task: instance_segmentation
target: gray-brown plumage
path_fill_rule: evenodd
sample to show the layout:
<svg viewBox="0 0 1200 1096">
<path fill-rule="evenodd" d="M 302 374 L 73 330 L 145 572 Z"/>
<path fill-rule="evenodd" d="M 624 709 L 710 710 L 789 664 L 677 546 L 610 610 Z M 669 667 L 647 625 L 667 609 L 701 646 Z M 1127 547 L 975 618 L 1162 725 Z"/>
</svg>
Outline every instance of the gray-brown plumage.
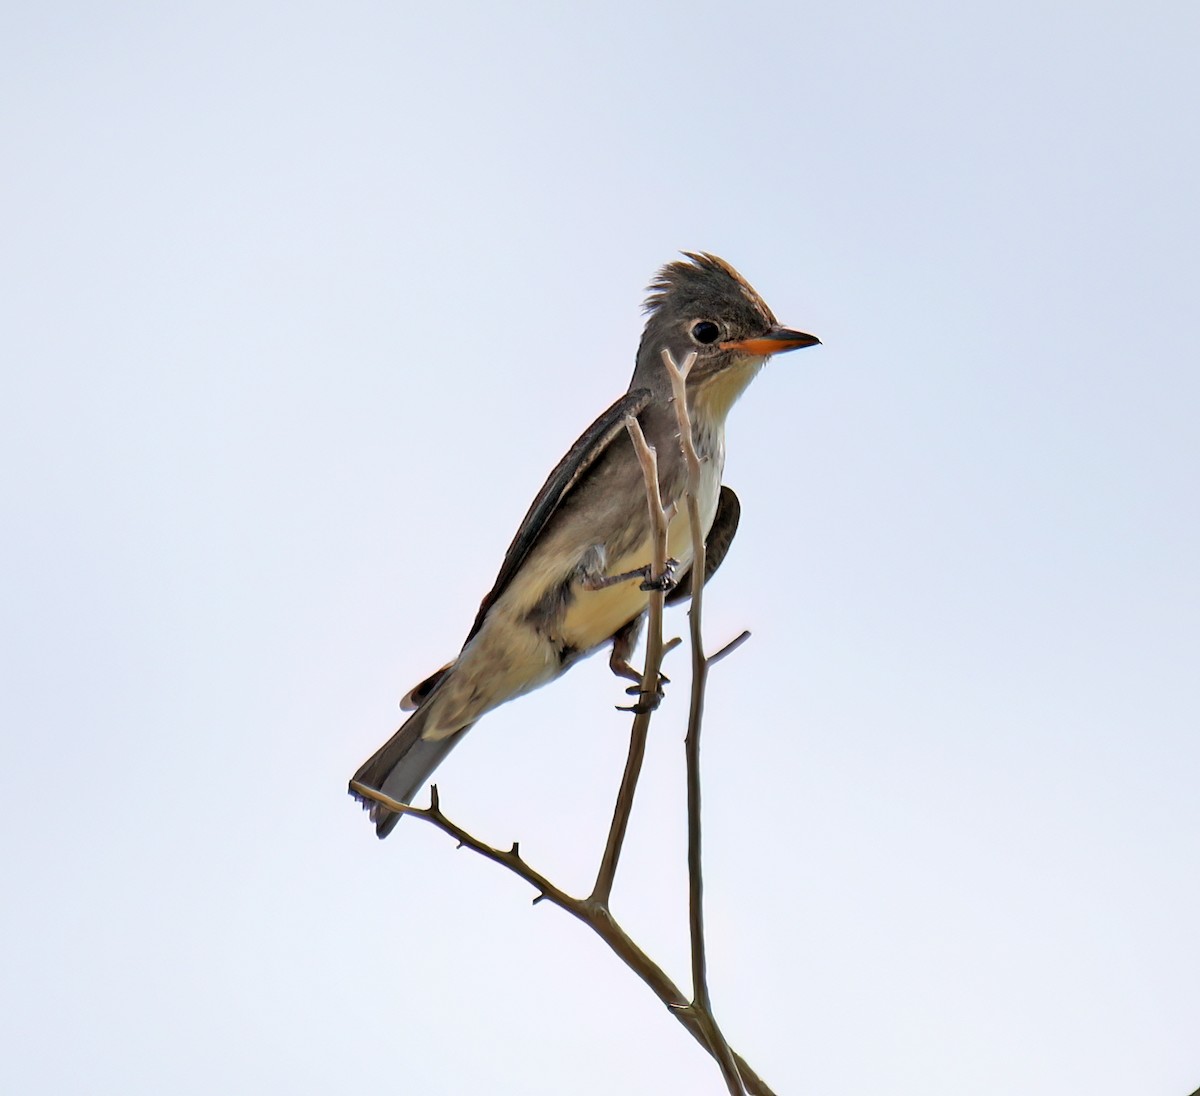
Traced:
<svg viewBox="0 0 1200 1096">
<path fill-rule="evenodd" d="M 819 343 L 814 336 L 780 327 L 764 301 L 732 267 L 713 255 L 690 253 L 660 270 L 646 303 L 648 316 L 629 390 L 591 425 L 552 472 L 521 523 L 457 658 L 410 690 L 404 705 L 416 709 L 392 738 L 356 772 L 354 780 L 407 804 L 470 726 L 487 711 L 562 674 L 578 660 L 611 642 L 613 671 L 635 677 L 628 663 L 648 598 L 639 576 L 609 581 L 645 568 L 651 559 L 651 538 L 642 473 L 624 424 L 627 415 L 635 415 L 657 453 L 661 496 L 668 511 L 668 555 L 678 561 L 677 584 L 666 600 L 673 603 L 691 596 L 693 551 L 684 497 L 686 472 L 662 349 L 681 362 L 692 351 L 698 356 L 685 381 L 694 441 L 702 462 L 699 503 L 707 553 L 706 580 L 724 559 L 737 527 L 741 508 L 732 490 L 719 484 L 724 464 L 724 423 L 730 407 L 772 354 Z M 401 816 L 366 801 L 380 838 L 387 835 Z"/>
</svg>

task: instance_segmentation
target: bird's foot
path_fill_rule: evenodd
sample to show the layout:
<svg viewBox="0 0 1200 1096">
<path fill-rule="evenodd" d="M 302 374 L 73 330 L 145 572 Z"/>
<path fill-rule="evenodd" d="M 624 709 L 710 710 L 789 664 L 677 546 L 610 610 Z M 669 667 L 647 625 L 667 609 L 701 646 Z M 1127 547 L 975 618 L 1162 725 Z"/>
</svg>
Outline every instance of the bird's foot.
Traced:
<svg viewBox="0 0 1200 1096">
<path fill-rule="evenodd" d="M 631 712 L 635 714 L 642 714 L 655 711 L 665 696 L 664 686 L 671 681 L 665 674 L 659 673 L 656 688 L 650 691 L 643 690 L 641 683 L 629 687 L 625 690 L 627 695 L 639 697 L 634 704 L 626 706 L 618 706 L 618 710 Z"/>
<path fill-rule="evenodd" d="M 668 559 L 663 573 L 655 578 L 652 563 L 632 570 L 615 575 L 607 575 L 586 573 L 581 576 L 580 581 L 583 589 L 590 591 L 602 590 L 624 582 L 639 578 L 643 580 L 639 588 L 644 591 L 660 590 L 666 592 L 675 586 L 674 570 L 679 566 L 678 560 Z"/>
<path fill-rule="evenodd" d="M 653 575 L 652 565 L 648 565 L 639 571 L 645 577 L 638 589 L 646 592 L 659 591 L 666 593 L 670 592 L 675 586 L 677 582 L 674 574 L 675 570 L 679 565 L 679 561 L 672 558 L 667 560 L 662 574 L 658 576 Z"/>
</svg>

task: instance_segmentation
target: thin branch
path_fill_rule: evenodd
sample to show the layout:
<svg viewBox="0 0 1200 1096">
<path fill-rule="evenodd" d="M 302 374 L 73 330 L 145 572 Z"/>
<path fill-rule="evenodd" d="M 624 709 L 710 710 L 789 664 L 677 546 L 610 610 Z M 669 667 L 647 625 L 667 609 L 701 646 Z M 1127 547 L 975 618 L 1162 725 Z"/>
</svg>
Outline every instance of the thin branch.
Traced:
<svg viewBox="0 0 1200 1096">
<path fill-rule="evenodd" d="M 669 350 L 663 349 L 662 357 L 672 385 L 681 443 L 687 469 L 686 498 L 693 550 L 691 593 L 689 616 L 692 663 L 691 695 L 686 743 L 687 773 L 689 900 L 692 971 L 694 1004 L 706 1012 L 711 1007 L 706 978 L 706 959 L 703 923 L 700 806 L 698 762 L 699 733 L 703 707 L 707 667 L 700 630 L 706 561 L 704 531 L 699 513 L 698 498 L 702 469 L 694 443 L 686 396 L 685 377 L 695 361 L 695 353 L 689 354 L 681 366 L 676 364 Z"/>
<path fill-rule="evenodd" d="M 531 866 L 521 855 L 517 844 L 506 850 L 493 847 L 476 838 L 448 818 L 442 811 L 436 785 L 431 790 L 431 805 L 425 809 L 404 804 L 374 789 L 355 781 L 350 784 L 356 794 L 379 803 L 387 808 L 422 819 L 449 835 L 458 844 L 504 867 L 531 885 L 536 892 L 534 903 L 546 902 L 563 910 L 590 927 L 652 991 L 702 1047 L 712 1054 L 710 1034 L 702 1014 L 688 1004 L 683 993 L 657 964 L 630 938 L 605 905 L 586 898 L 572 897 Z M 733 1054 L 737 1069 L 750 1096 L 776 1096 L 773 1091 L 740 1056 Z"/>
<path fill-rule="evenodd" d="M 703 592 L 706 574 L 706 549 L 698 499 L 701 485 L 702 467 L 694 442 L 686 394 L 686 376 L 696 361 L 694 351 L 677 365 L 669 350 L 663 349 L 662 358 L 671 382 L 681 443 L 687 469 L 686 501 L 693 549 L 691 595 L 689 618 L 692 664 L 691 691 L 687 734 L 685 740 L 687 802 L 690 949 L 694 1008 L 702 1015 L 709 1033 L 711 1052 L 720 1065 L 729 1090 L 736 1096 L 745 1091 L 730 1048 L 714 1019 L 708 985 L 703 900 L 700 758 L 700 740 L 707 676 L 710 663 L 704 653 L 702 631 Z"/>
<path fill-rule="evenodd" d="M 649 597 L 646 653 L 640 693 L 631 730 L 629 749 L 606 844 L 591 895 L 591 900 L 607 908 L 611 893 L 644 757 L 650 719 L 659 687 L 660 670 L 664 651 L 662 626 L 665 598 L 664 590 L 653 589 Z M 667 523 L 660 495 L 656 451 L 648 444 L 635 416 L 626 416 L 625 425 L 643 471 L 652 538 L 651 582 L 658 582 L 666 573 Z"/>
</svg>

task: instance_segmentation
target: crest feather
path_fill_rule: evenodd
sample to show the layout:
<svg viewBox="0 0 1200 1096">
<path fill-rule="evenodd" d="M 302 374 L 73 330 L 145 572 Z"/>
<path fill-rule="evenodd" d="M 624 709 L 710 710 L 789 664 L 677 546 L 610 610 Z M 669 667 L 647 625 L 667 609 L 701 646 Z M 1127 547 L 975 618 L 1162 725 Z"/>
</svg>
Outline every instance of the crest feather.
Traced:
<svg viewBox="0 0 1200 1096">
<path fill-rule="evenodd" d="M 710 300 L 715 295 L 741 296 L 773 326 L 776 322 L 773 313 L 756 291 L 732 265 L 714 254 L 701 252 L 683 252 L 684 259 L 671 262 L 662 267 L 648 288 L 648 295 L 644 303 L 644 310 L 652 315 L 660 309 L 669 297 L 685 308 L 694 301 Z"/>
</svg>

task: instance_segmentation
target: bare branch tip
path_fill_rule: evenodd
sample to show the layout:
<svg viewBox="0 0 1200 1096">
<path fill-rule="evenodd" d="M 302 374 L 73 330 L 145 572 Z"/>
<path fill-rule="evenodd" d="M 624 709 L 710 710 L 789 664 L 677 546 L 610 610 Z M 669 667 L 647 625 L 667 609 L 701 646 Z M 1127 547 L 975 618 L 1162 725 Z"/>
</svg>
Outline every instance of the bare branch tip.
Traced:
<svg viewBox="0 0 1200 1096">
<path fill-rule="evenodd" d="M 713 654 L 706 657 L 705 662 L 710 666 L 720 660 L 731 654 L 751 638 L 751 634 L 749 630 L 744 630 L 740 634 Z"/>
</svg>

